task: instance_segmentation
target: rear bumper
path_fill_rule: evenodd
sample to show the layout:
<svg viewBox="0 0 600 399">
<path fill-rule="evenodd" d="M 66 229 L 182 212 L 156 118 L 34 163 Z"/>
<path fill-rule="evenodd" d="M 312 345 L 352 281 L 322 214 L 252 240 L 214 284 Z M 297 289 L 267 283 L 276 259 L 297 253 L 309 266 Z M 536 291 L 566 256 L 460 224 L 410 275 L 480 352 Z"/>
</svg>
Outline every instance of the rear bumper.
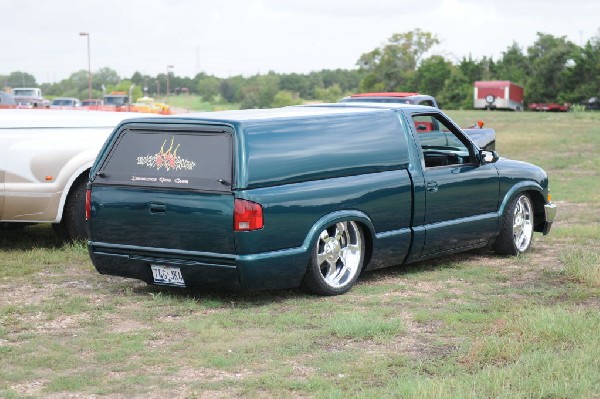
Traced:
<svg viewBox="0 0 600 399">
<path fill-rule="evenodd" d="M 548 203 L 544 205 L 545 219 L 541 232 L 545 235 L 549 233 L 554 220 L 555 220 L 557 209 L 555 204 L 551 202 Z"/>
<path fill-rule="evenodd" d="M 308 264 L 308 252 L 302 248 L 251 255 L 228 255 L 187 251 L 180 251 L 115 245 L 93 242 L 88 242 L 88 249 L 92 262 L 99 273 L 142 280 L 148 284 L 154 284 L 151 265 L 175 266 L 180 268 L 186 287 L 194 288 L 205 287 L 214 287 L 231 290 L 250 290 L 294 288 L 300 285 Z"/>
</svg>

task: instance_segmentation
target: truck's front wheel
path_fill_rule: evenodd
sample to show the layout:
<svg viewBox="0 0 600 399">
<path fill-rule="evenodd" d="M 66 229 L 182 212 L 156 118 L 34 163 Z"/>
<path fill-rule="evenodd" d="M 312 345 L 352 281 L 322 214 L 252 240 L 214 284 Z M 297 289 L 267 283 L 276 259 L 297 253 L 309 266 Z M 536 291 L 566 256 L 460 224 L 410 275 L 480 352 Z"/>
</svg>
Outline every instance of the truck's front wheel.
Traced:
<svg viewBox="0 0 600 399">
<path fill-rule="evenodd" d="M 530 197 L 523 193 L 514 198 L 509 205 L 504 217 L 500 233 L 493 247 L 495 252 L 502 255 L 515 255 L 526 252 L 529 248 L 533 237 L 534 219 L 534 209 Z"/>
<path fill-rule="evenodd" d="M 303 281 L 304 287 L 314 293 L 322 295 L 338 295 L 347 292 L 355 283 L 363 267 L 365 251 L 365 244 L 364 235 L 358 224 L 353 221 L 343 221 L 330 226 L 322 231 L 314 244 L 310 263 Z"/>
</svg>

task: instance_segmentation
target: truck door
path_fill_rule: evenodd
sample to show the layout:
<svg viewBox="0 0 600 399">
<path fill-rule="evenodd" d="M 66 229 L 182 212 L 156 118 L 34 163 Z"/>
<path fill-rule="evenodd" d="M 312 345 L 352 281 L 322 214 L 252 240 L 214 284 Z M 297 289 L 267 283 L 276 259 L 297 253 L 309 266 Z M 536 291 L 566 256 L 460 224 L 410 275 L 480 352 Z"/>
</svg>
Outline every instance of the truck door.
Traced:
<svg viewBox="0 0 600 399">
<path fill-rule="evenodd" d="M 425 231 L 425 241 L 421 256 L 426 256 L 476 245 L 490 239 L 497 231 L 498 218 L 497 213 L 499 197 L 499 177 L 494 164 L 479 165 L 475 155 L 475 147 L 458 128 L 439 113 L 413 115 L 414 128 L 421 147 L 421 156 L 425 185 L 424 195 L 425 213 L 422 219 Z M 416 201 L 424 199 L 415 198 Z"/>
</svg>

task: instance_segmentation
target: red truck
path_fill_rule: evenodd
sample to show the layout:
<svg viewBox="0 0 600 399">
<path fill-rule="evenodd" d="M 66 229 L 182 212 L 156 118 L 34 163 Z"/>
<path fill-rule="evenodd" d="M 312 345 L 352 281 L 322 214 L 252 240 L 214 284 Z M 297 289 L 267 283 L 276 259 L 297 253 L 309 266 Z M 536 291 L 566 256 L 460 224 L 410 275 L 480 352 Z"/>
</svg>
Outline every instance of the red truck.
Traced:
<svg viewBox="0 0 600 399">
<path fill-rule="evenodd" d="M 524 91 L 523 87 L 509 81 L 476 81 L 474 84 L 474 109 L 502 109 L 507 110 L 522 111 L 524 107 L 523 99 L 524 97 Z"/>
</svg>

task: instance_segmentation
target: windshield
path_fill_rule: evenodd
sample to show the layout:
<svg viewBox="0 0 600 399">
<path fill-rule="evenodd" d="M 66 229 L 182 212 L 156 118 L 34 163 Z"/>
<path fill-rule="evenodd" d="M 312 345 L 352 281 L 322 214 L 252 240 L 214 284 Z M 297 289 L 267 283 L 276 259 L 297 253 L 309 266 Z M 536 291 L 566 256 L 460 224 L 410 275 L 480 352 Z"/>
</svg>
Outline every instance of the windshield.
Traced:
<svg viewBox="0 0 600 399">
<path fill-rule="evenodd" d="M 54 99 L 53 101 L 52 99 L 51 105 L 62 106 L 73 106 L 74 104 L 74 100 L 66 99 Z"/>
<path fill-rule="evenodd" d="M 113 105 L 118 106 L 125 105 L 127 102 L 127 97 L 125 96 L 105 96 L 104 99 L 104 104 L 107 105 Z"/>
<path fill-rule="evenodd" d="M 36 96 L 36 90 L 30 89 L 14 89 L 13 91 L 13 95 L 18 96 Z"/>
<path fill-rule="evenodd" d="M 403 103 L 410 104 L 414 102 L 413 100 L 405 98 L 401 98 L 369 97 L 356 97 L 354 98 L 347 98 L 340 101 L 341 102 L 368 102 L 391 103 Z"/>
</svg>

